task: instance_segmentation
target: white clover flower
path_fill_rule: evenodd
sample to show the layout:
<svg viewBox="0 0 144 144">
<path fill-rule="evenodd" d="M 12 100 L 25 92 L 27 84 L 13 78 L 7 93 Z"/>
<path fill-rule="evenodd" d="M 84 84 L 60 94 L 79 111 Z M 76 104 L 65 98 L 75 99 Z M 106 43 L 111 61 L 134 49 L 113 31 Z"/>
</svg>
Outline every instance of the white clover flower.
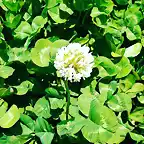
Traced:
<svg viewBox="0 0 144 144">
<path fill-rule="evenodd" d="M 57 70 L 59 76 L 65 78 L 65 80 L 68 80 L 72 82 L 79 82 L 81 78 L 86 79 L 84 78 L 90 77 L 90 73 L 92 72 L 92 68 L 94 63 L 94 58 L 91 53 L 89 53 L 90 48 L 86 46 L 82 46 L 78 43 L 72 43 L 67 46 L 68 47 L 63 47 L 59 49 L 56 55 L 56 59 L 55 60 L 54 65 Z"/>
</svg>

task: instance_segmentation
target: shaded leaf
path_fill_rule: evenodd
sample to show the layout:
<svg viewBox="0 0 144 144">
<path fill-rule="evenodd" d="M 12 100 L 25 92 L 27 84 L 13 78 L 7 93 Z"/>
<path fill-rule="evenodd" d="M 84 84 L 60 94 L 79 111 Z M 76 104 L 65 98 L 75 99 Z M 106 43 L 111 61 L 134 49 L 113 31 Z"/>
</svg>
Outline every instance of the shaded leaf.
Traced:
<svg viewBox="0 0 144 144">
<path fill-rule="evenodd" d="M 35 127 L 35 131 L 36 133 L 43 132 L 52 132 L 52 127 L 44 118 L 38 117 L 36 120 Z"/>
<path fill-rule="evenodd" d="M 14 92 L 14 90 L 13 89 L 9 87 L 10 88 L 0 88 L 0 96 L 1 98 L 9 96 L 13 94 Z"/>
<path fill-rule="evenodd" d="M 29 116 L 21 113 L 20 116 L 20 121 L 24 124 L 29 128 L 32 130 L 34 130 L 34 125 L 35 127 L 33 119 Z"/>
</svg>

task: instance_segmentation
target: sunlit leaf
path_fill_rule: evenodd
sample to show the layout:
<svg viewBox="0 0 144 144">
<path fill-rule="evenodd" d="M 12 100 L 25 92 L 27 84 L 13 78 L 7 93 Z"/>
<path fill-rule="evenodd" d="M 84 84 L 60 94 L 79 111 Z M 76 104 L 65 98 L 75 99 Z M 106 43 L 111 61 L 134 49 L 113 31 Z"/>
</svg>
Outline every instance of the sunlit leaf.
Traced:
<svg viewBox="0 0 144 144">
<path fill-rule="evenodd" d="M 143 141 L 144 141 L 144 137 L 142 135 L 131 132 L 130 131 L 130 135 L 132 139 L 138 142 Z"/>
<path fill-rule="evenodd" d="M 8 66 L 0 65 L 0 77 L 5 78 L 7 78 L 13 74 L 14 70 L 13 68 Z"/>
<path fill-rule="evenodd" d="M 132 121 L 144 123 L 144 111 L 143 107 L 138 107 L 129 115 L 129 119 L 134 120 Z"/>
<path fill-rule="evenodd" d="M 128 95 L 124 93 L 118 93 L 112 97 L 108 102 L 108 105 L 112 110 L 120 112 L 127 110 L 126 111 L 130 112 L 130 111 L 132 107 L 132 101 L 129 95 Z"/>
<path fill-rule="evenodd" d="M 25 21 L 22 21 L 18 27 L 16 28 L 14 32 L 15 32 L 15 37 L 19 39 L 24 39 L 31 35 L 32 33 L 33 32 L 31 27 L 29 23 Z"/>
<path fill-rule="evenodd" d="M 108 108 L 109 107 L 104 106 L 96 99 L 94 99 L 91 103 L 89 114 L 89 118 L 96 124 L 101 126 L 101 127 L 110 131 L 116 131 L 118 122 L 117 119 L 117 118 L 113 111 Z"/>
<path fill-rule="evenodd" d="M 50 107 L 49 102 L 45 99 L 47 98 L 43 97 L 39 99 L 36 103 L 34 107 L 34 111 L 37 116 L 40 116 L 45 118 L 49 118 L 51 116 L 50 111 Z"/>
<path fill-rule="evenodd" d="M 132 93 L 144 91 L 144 84 L 140 83 L 136 83 L 132 86 L 133 87 L 126 92 L 134 92 Z"/>
<path fill-rule="evenodd" d="M 101 56 L 99 56 L 95 61 L 97 66 L 98 65 L 99 65 L 103 67 L 110 76 L 113 76 L 117 74 L 117 69 L 113 62 L 109 59 L 105 57 Z"/>
<path fill-rule="evenodd" d="M 120 63 L 119 61 L 116 65 L 118 72 L 118 73 L 116 77 L 117 78 L 121 78 L 126 76 L 130 73 L 132 69 L 132 65 L 130 63 L 128 58 L 124 57 L 122 57 L 120 61 Z"/>
<path fill-rule="evenodd" d="M 19 95 L 23 95 L 27 93 L 29 91 L 27 90 L 32 90 L 33 86 L 33 84 L 29 81 L 25 81 L 23 82 L 18 86 L 12 86 L 17 90 L 16 94 Z"/>
<path fill-rule="evenodd" d="M 32 22 L 32 29 L 36 31 L 41 28 L 43 28 L 47 21 L 46 17 L 45 20 L 42 16 L 38 16 L 34 18 Z"/>
<path fill-rule="evenodd" d="M 54 7 L 48 10 L 48 13 L 55 22 L 60 23 L 65 23 L 66 21 L 66 19 L 61 18 L 60 15 L 60 11 L 58 6 L 57 6 L 55 7 Z"/>
<path fill-rule="evenodd" d="M 137 43 L 133 45 L 127 48 L 126 48 L 124 56 L 127 57 L 133 57 L 137 56 L 140 52 L 142 48 L 142 45 L 139 43 Z"/>
<path fill-rule="evenodd" d="M 32 61 L 37 65 L 41 67 L 45 67 L 49 65 L 50 59 L 50 49 L 52 45 L 52 44 L 49 40 L 45 39 L 41 39 L 37 41 L 34 48 L 32 49 L 31 54 Z"/>
<path fill-rule="evenodd" d="M 3 128 L 9 128 L 13 126 L 19 119 L 20 118 L 20 114 L 18 109 L 16 105 L 12 105 L 8 111 L 3 115 L 4 116 L 0 118 L 0 126 Z"/>
</svg>

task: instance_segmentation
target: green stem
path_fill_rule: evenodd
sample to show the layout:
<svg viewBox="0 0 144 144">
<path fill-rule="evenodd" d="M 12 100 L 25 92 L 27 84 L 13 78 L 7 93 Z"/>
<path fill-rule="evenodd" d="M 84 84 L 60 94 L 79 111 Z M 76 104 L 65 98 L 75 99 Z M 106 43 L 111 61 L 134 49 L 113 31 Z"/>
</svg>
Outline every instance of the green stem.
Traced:
<svg viewBox="0 0 144 144">
<path fill-rule="evenodd" d="M 91 83 L 90 86 L 90 91 L 93 96 L 95 93 L 94 89 L 93 88 Z"/>
<path fill-rule="evenodd" d="M 88 13 L 88 10 L 87 10 L 84 15 L 82 22 L 83 25 L 84 23 Z"/>
<path fill-rule="evenodd" d="M 27 50 L 31 42 L 32 38 L 33 37 L 28 37 L 24 45 L 24 46 Z"/>
<path fill-rule="evenodd" d="M 77 33 L 76 33 L 70 38 L 69 43 L 77 36 Z"/>
<path fill-rule="evenodd" d="M 66 120 L 68 120 L 69 111 L 70 101 L 70 93 L 68 85 L 68 81 L 66 81 L 68 80 L 64 81 L 67 95 L 67 99 L 66 112 Z"/>
</svg>

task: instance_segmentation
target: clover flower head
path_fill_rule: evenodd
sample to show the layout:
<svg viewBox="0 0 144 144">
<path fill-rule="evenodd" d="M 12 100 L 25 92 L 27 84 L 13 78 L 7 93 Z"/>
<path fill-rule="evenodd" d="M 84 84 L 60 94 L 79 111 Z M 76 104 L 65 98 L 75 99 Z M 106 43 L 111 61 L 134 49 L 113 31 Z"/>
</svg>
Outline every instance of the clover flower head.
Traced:
<svg viewBox="0 0 144 144">
<path fill-rule="evenodd" d="M 94 62 L 94 58 L 90 52 L 88 51 L 90 50 L 89 47 L 85 46 L 82 46 L 78 43 L 72 43 L 67 46 L 68 47 L 63 47 L 59 49 L 56 55 L 56 58 L 54 62 L 54 65 L 57 70 L 59 76 L 65 78 L 65 80 L 68 80 L 72 82 L 78 82 L 82 79 L 80 78 L 86 79 L 84 78 L 90 77 L 91 71 L 92 73 L 92 69 Z"/>
</svg>

